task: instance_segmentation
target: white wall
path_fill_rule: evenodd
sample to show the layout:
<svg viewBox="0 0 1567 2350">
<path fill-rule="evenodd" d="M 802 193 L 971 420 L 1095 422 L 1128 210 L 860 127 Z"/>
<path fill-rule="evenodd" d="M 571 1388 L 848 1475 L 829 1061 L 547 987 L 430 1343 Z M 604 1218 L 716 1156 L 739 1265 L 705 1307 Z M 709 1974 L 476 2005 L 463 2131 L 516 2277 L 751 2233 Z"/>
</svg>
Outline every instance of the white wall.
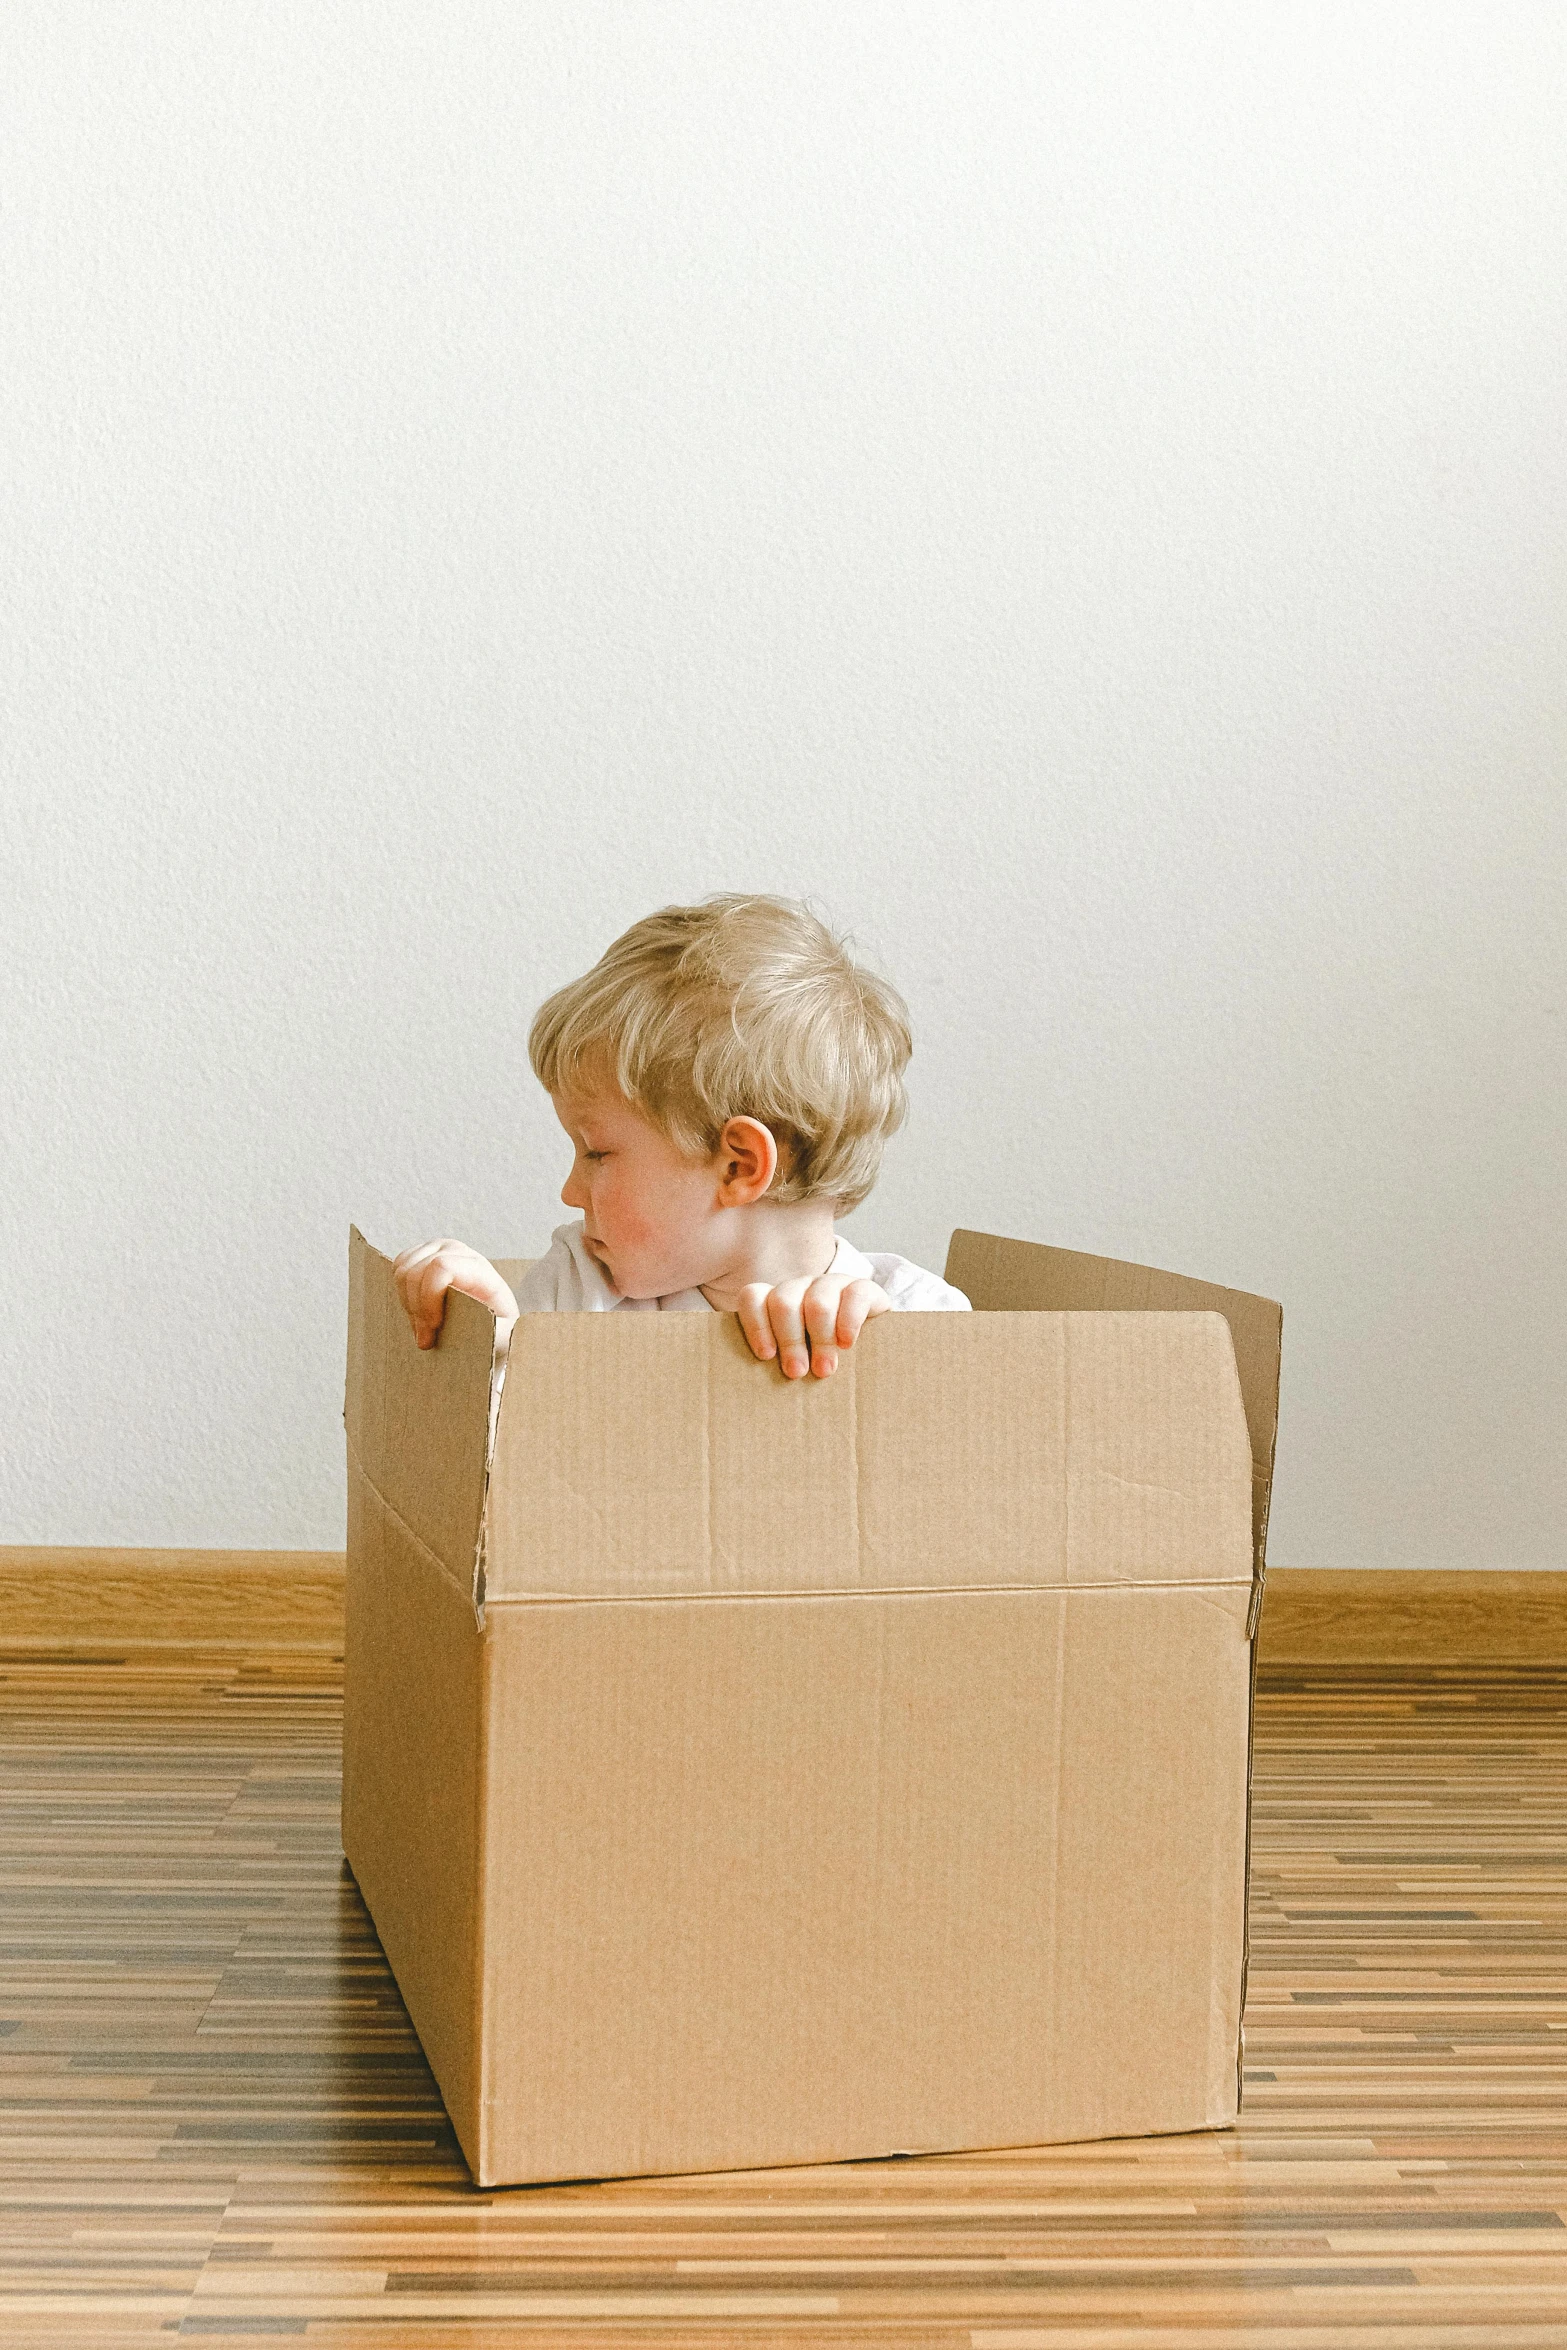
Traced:
<svg viewBox="0 0 1567 2350">
<path fill-rule="evenodd" d="M 1558 6 L 689 5 L 52 5 L 8 10 L 0 70 L 0 293 L 4 297 L 6 878 L 0 1540 L 246 1546 L 336 1544 L 346 1223 L 394 1245 L 444 1229 L 520 1252 L 559 1220 L 560 1140 L 522 1052 L 531 1007 L 645 909 L 726 886 L 814 894 L 902 984 L 916 1013 L 915 1116 L 854 1236 L 938 1264 L 954 1220 L 1170 1265 L 1283 1298 L 1288 1362 L 1272 1557 L 1282 1565 L 1567 1565 L 1563 1467 L 1564 361 L 1567 357 L 1567 17 Z"/>
</svg>

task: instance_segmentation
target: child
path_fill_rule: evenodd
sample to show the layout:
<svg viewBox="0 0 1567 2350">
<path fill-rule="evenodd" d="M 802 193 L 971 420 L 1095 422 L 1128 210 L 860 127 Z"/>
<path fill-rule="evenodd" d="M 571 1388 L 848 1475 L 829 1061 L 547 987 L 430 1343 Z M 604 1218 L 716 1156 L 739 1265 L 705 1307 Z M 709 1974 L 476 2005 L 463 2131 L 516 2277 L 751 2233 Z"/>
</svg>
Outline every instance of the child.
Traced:
<svg viewBox="0 0 1567 2350">
<path fill-rule="evenodd" d="M 897 1255 L 866 1256 L 834 1232 L 834 1222 L 871 1192 L 885 1142 L 906 1114 L 902 1074 L 912 1050 L 905 1007 L 892 988 L 855 965 L 842 944 L 805 907 L 773 897 L 731 894 L 656 912 L 622 934 L 589 972 L 548 998 L 531 1024 L 529 1057 L 574 1148 L 573 1166 L 560 1198 L 582 1217 L 555 1230 L 549 1254 L 529 1269 L 516 1294 L 477 1251 L 447 1239 L 402 1253 L 394 1272 L 420 1347 L 434 1346 L 450 1287 L 474 1296 L 495 1310 L 503 1343 L 518 1312 L 619 1310 L 736 1311 L 752 1351 L 791 1378 L 830 1375 L 868 1321 L 889 1310 L 968 1310 L 963 1293 Z"/>
</svg>

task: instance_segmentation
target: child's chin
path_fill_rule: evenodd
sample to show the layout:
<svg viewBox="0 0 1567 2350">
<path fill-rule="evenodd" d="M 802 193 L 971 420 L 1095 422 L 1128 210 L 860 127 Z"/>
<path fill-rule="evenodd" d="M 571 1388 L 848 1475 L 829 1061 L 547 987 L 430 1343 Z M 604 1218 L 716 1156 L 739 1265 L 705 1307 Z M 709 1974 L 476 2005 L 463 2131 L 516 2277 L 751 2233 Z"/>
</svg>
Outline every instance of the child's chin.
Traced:
<svg viewBox="0 0 1567 2350">
<path fill-rule="evenodd" d="M 655 1273 L 629 1271 L 624 1279 L 606 1263 L 604 1269 L 607 1277 L 622 1297 L 635 1301 L 649 1301 L 675 1293 L 688 1285 L 675 1276 L 666 1276 Z"/>
</svg>

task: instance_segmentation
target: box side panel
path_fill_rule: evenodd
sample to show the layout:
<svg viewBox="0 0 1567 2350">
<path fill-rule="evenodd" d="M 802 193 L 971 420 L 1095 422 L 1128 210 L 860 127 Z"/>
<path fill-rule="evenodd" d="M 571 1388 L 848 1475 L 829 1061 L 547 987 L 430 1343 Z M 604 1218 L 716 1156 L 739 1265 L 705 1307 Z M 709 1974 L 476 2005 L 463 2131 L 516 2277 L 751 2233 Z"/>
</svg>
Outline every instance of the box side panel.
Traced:
<svg viewBox="0 0 1567 2350">
<path fill-rule="evenodd" d="M 993 1235 L 956 1230 L 949 1246 L 945 1278 L 968 1296 L 977 1310 L 1073 1311 L 1219 1311 L 1230 1325 L 1249 1434 L 1253 1468 L 1253 1550 L 1259 1569 L 1263 1558 L 1277 1428 L 1282 1311 L 1274 1301 L 1157 1269 Z"/>
<path fill-rule="evenodd" d="M 1067 1610 L 1057 1904 L 1055 2129 L 1065 2137 L 1119 2136 L 1227 2124 L 1235 2118 L 1244 1959 L 1251 1664 L 1244 1592 L 1074 1590 Z"/>
<path fill-rule="evenodd" d="M 764 2165 L 1204 2126 L 1232 2111 L 1245 1773 L 1245 1591 L 1226 1612 L 1190 1595 L 1129 1590 L 535 1605 L 496 1608 L 486 1927 L 485 2183 Z M 1239 1709 L 1230 1702 L 1230 1651 L 1239 1664 Z"/>
<path fill-rule="evenodd" d="M 350 1457 L 345 1648 L 342 1832 L 345 1852 L 471 2166 L 478 2162 L 478 1961 L 483 1647 L 468 1591 L 451 1579 L 388 1510 Z"/>
<path fill-rule="evenodd" d="M 355 1233 L 351 1250 L 351 1300 L 348 1387 L 345 1414 L 350 1444 L 361 1470 L 399 1518 L 457 1579 L 472 1585 L 485 1485 L 489 1403 L 494 1347 L 494 1317 L 475 1300 L 452 1292 L 437 1346 L 420 1350 L 396 1293 L 391 1262 Z"/>
<path fill-rule="evenodd" d="M 485 2183 L 742 2166 L 1025 2139 L 1048 2110 L 1051 1919 L 1061 1594 L 991 1597 L 846 1598 L 565 1604 L 492 1609 L 495 1668 L 486 1929 Z"/>
</svg>

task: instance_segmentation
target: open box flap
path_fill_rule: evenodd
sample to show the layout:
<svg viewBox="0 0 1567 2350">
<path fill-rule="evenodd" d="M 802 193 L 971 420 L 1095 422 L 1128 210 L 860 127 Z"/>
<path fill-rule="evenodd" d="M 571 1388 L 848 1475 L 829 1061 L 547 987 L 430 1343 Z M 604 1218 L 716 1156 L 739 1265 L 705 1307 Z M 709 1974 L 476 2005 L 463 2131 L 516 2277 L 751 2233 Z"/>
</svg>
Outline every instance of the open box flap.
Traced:
<svg viewBox="0 0 1567 2350">
<path fill-rule="evenodd" d="M 344 1421 L 353 1458 L 368 1484 L 448 1577 L 471 1594 L 475 1584 L 486 1475 L 489 1405 L 495 1349 L 495 1320 L 489 1309 L 463 1294 L 449 1294 L 438 1347 L 420 1350 L 397 1295 L 391 1262 L 353 1229 L 350 1241 L 349 1341 Z"/>
<path fill-rule="evenodd" d="M 944 1277 L 968 1296 L 976 1311 L 1214 1311 L 1223 1315 L 1230 1328 L 1249 1435 L 1252 1464 L 1252 1551 L 1260 1601 L 1278 1415 L 1282 1309 L 1275 1301 L 1150 1267 L 959 1228 L 952 1235 Z"/>
</svg>

